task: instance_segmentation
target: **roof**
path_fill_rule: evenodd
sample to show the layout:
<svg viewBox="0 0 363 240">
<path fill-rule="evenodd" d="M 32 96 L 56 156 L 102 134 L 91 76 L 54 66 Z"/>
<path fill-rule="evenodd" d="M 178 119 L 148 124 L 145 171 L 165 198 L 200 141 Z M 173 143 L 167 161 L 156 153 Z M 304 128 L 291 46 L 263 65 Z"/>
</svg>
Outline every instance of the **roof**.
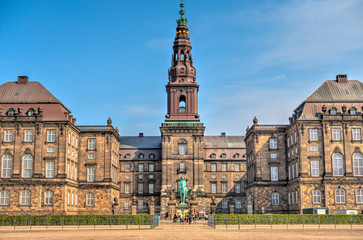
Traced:
<svg viewBox="0 0 363 240">
<path fill-rule="evenodd" d="M 245 136 L 204 136 L 205 149 L 206 148 L 245 148 L 245 141 L 244 143 Z"/>
<path fill-rule="evenodd" d="M 161 136 L 145 136 L 141 137 L 137 136 L 127 136 L 123 137 L 120 137 L 120 149 L 144 149 L 157 148 L 161 148 Z"/>
<path fill-rule="evenodd" d="M 307 102 L 363 102 L 363 83 L 357 80 L 349 80 L 345 82 L 340 82 L 333 80 L 327 80 L 310 96 L 304 101 Z"/>
<path fill-rule="evenodd" d="M 60 103 L 60 101 L 56 98 L 42 85 L 39 82 L 33 81 L 32 82 L 22 83 L 12 82 L 8 82 L 0 85 L 0 103 Z"/>
</svg>

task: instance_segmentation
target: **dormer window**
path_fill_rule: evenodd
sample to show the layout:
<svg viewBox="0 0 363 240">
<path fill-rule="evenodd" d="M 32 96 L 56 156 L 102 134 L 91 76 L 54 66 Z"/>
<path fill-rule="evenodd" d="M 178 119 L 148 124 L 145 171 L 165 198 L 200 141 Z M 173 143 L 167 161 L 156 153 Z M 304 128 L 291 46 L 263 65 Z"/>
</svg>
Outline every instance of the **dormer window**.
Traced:
<svg viewBox="0 0 363 240">
<path fill-rule="evenodd" d="M 155 159 L 155 154 L 150 154 L 149 156 L 149 160 L 150 158 L 151 160 Z"/>
<path fill-rule="evenodd" d="M 337 109 L 333 107 L 333 108 L 330 109 L 330 115 L 336 115 L 337 113 Z"/>
<path fill-rule="evenodd" d="M 138 155 L 139 160 L 140 159 L 144 159 L 144 153 L 143 155 L 142 153 Z"/>
<path fill-rule="evenodd" d="M 356 115 L 357 113 L 357 109 L 354 107 L 353 106 L 350 110 L 350 114 L 352 115 Z"/>
<path fill-rule="evenodd" d="M 220 155 L 220 158 L 225 159 L 226 158 L 226 154 L 224 153 Z"/>
<path fill-rule="evenodd" d="M 179 104 L 179 112 L 183 113 L 186 112 L 186 98 L 183 94 L 181 97 L 180 95 Z"/>
<path fill-rule="evenodd" d="M 234 154 L 233 158 L 240 158 L 240 154 L 236 153 L 237 154 Z"/>
<path fill-rule="evenodd" d="M 215 159 L 216 157 L 216 153 L 215 155 L 214 153 L 210 155 L 210 157 L 211 159 Z"/>
<path fill-rule="evenodd" d="M 35 109 L 31 108 L 29 110 L 28 108 L 27 115 L 28 116 L 34 116 L 34 110 Z"/>
<path fill-rule="evenodd" d="M 125 159 L 130 159 L 130 154 L 126 154 L 125 157 Z"/>
<path fill-rule="evenodd" d="M 14 116 L 15 112 L 13 108 L 10 108 L 7 113 L 7 116 Z"/>
</svg>

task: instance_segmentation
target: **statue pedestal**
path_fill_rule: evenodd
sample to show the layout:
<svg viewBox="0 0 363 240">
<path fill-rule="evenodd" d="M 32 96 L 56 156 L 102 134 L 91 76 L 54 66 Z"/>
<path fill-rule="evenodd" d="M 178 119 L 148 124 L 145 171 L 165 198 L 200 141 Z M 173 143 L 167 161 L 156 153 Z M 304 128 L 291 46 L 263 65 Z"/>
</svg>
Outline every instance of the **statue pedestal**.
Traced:
<svg viewBox="0 0 363 240">
<path fill-rule="evenodd" d="M 182 218 L 183 220 L 188 214 L 189 216 L 189 206 L 187 205 L 183 205 L 185 204 L 181 205 L 177 204 L 176 207 L 176 214 L 177 216 Z"/>
</svg>

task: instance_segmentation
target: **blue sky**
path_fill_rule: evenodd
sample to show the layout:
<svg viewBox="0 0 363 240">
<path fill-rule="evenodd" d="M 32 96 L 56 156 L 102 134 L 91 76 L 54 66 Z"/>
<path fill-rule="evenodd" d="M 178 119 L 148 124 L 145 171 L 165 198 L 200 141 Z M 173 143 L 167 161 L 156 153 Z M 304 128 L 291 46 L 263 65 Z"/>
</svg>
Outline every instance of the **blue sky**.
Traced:
<svg viewBox="0 0 363 240">
<path fill-rule="evenodd" d="M 166 98 L 165 85 L 168 79 L 167 71 L 170 66 L 173 43 L 180 1 L 168 0 L 149 1 L 143 0 L 134 1 L 54 0 L 0 0 L 0 83 L 15 81 L 18 75 L 28 75 L 32 81 L 39 81 L 69 108 L 77 119 L 77 124 L 104 125 L 109 115 L 113 120 L 114 125 L 119 127 L 121 135 L 137 135 L 139 131 L 149 135 L 160 135 L 159 127 L 166 113 Z M 336 74 L 347 73 L 349 79 L 363 80 L 363 0 L 301 0 L 297 1 L 251 0 L 185 0 L 185 9 L 193 50 L 194 64 L 197 69 L 197 81 L 200 85 L 199 98 L 199 112 L 206 127 L 206 134 L 213 135 L 225 131 L 229 135 L 242 135 L 254 116 L 258 117 L 260 123 L 286 123 L 295 108 L 327 79 L 335 79 Z"/>
</svg>

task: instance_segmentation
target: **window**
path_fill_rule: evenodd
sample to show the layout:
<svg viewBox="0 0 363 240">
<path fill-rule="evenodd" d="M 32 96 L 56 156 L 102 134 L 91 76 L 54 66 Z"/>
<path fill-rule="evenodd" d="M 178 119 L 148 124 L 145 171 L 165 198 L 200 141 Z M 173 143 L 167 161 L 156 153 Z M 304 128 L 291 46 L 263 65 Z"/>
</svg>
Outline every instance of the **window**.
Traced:
<svg viewBox="0 0 363 240">
<path fill-rule="evenodd" d="M 321 202 L 321 192 L 318 190 L 313 190 L 313 204 L 320 204 Z"/>
<path fill-rule="evenodd" d="M 213 193 L 217 193 L 217 184 L 215 183 L 211 183 L 211 192 Z"/>
<path fill-rule="evenodd" d="M 278 181 L 278 167 L 270 167 L 271 177 L 271 181 Z"/>
<path fill-rule="evenodd" d="M 269 142 L 269 148 L 272 149 L 277 149 L 277 139 L 273 138 L 274 139 L 270 139 Z"/>
<path fill-rule="evenodd" d="M 144 170 L 144 164 L 140 163 L 142 164 L 138 164 L 138 170 L 139 172 L 143 172 Z"/>
<path fill-rule="evenodd" d="M 210 158 L 215 159 L 216 157 L 216 153 L 215 155 L 214 153 L 210 155 Z"/>
<path fill-rule="evenodd" d="M 344 204 L 345 202 L 345 190 L 341 189 L 337 189 L 335 192 L 336 203 L 339 204 Z"/>
<path fill-rule="evenodd" d="M 130 183 L 125 183 L 124 186 L 124 193 L 126 194 L 130 194 Z"/>
<path fill-rule="evenodd" d="M 238 194 L 241 192 L 241 187 L 240 183 L 236 183 L 235 186 L 235 193 Z"/>
<path fill-rule="evenodd" d="M 291 203 L 291 194 L 292 193 L 288 192 L 288 205 L 292 204 Z"/>
<path fill-rule="evenodd" d="M 144 207 L 143 200 L 138 200 L 138 209 L 142 210 Z"/>
<path fill-rule="evenodd" d="M 46 177 L 49 178 L 53 178 L 54 176 L 54 162 L 46 162 Z"/>
<path fill-rule="evenodd" d="M 337 153 L 336 152 L 333 156 L 333 170 L 334 170 L 333 172 L 334 176 L 343 176 L 343 158 L 341 154 Z"/>
<path fill-rule="evenodd" d="M 155 159 L 155 154 L 149 154 L 149 159 L 151 160 Z"/>
<path fill-rule="evenodd" d="M 180 170 L 181 172 L 185 172 L 186 168 L 186 166 L 185 162 L 180 162 Z"/>
<path fill-rule="evenodd" d="M 138 179 L 143 179 L 143 175 L 138 175 Z"/>
<path fill-rule="evenodd" d="M 93 154 L 88 154 L 88 159 L 92 160 L 95 159 L 95 155 Z"/>
<path fill-rule="evenodd" d="M 233 155 L 233 158 L 240 158 L 240 154 L 237 153 Z"/>
<path fill-rule="evenodd" d="M 26 112 L 27 116 L 34 116 L 34 109 L 30 108 L 29 110 L 28 108 L 27 114 Z"/>
<path fill-rule="evenodd" d="M 277 193 L 272 193 L 271 197 L 272 201 L 272 205 L 279 205 L 279 194 Z"/>
<path fill-rule="evenodd" d="M 20 205 L 30 205 L 30 200 L 31 192 L 28 190 L 23 190 L 22 192 L 21 190 L 20 197 Z"/>
<path fill-rule="evenodd" d="M 296 178 L 295 177 L 295 174 L 294 165 L 289 166 L 291 167 L 292 179 Z"/>
<path fill-rule="evenodd" d="M 363 191 L 362 189 L 358 189 L 356 192 L 356 203 L 362 204 L 363 202 Z"/>
<path fill-rule="evenodd" d="M 33 140 L 33 131 L 31 130 L 25 130 L 24 135 L 24 142 L 32 142 Z"/>
<path fill-rule="evenodd" d="M 55 148 L 53 147 L 47 147 L 47 152 L 50 153 L 54 153 L 55 152 Z"/>
<path fill-rule="evenodd" d="M 138 194 L 143 194 L 143 183 L 138 183 Z"/>
<path fill-rule="evenodd" d="M 47 205 L 52 205 L 53 203 L 53 192 L 51 191 L 46 191 L 44 194 L 44 204 Z"/>
<path fill-rule="evenodd" d="M 94 206 L 95 201 L 94 196 L 95 195 L 91 193 L 87 193 L 86 198 L 86 206 Z"/>
<path fill-rule="evenodd" d="M 333 108 L 330 109 L 330 114 L 332 115 L 336 115 L 337 113 L 337 109 L 333 107 Z"/>
<path fill-rule="evenodd" d="M 271 153 L 270 156 L 271 159 L 277 159 L 277 154 L 275 153 Z"/>
<path fill-rule="evenodd" d="M 222 163 L 221 166 L 221 170 L 223 171 L 227 171 L 227 164 L 226 163 Z"/>
<path fill-rule="evenodd" d="M 96 148 L 96 140 L 94 139 L 88 139 L 88 149 L 91 150 L 95 150 Z"/>
<path fill-rule="evenodd" d="M 235 176 L 236 179 L 239 179 L 240 177 L 239 173 L 238 175 L 237 173 Z"/>
<path fill-rule="evenodd" d="M 130 154 L 126 154 L 125 157 L 125 159 L 130 159 L 131 155 Z"/>
<path fill-rule="evenodd" d="M 296 203 L 297 205 L 299 201 L 298 192 L 298 191 L 295 192 L 296 196 L 295 201 L 296 199 Z"/>
<path fill-rule="evenodd" d="M 9 205 L 10 201 L 10 195 L 9 191 L 5 190 L 4 190 L 0 192 L 0 205 Z"/>
<path fill-rule="evenodd" d="M 227 183 L 221 183 L 222 193 L 227 193 Z"/>
<path fill-rule="evenodd" d="M 227 178 L 227 176 L 228 175 L 224 174 L 222 176 L 223 179 Z"/>
<path fill-rule="evenodd" d="M 68 192 L 67 197 L 67 204 L 70 205 L 70 192 Z"/>
<path fill-rule="evenodd" d="M 125 201 L 124 204 L 124 209 L 129 209 L 129 204 L 130 206 L 129 201 Z"/>
<path fill-rule="evenodd" d="M 211 166 L 211 171 L 216 171 L 217 169 L 217 164 L 216 163 L 212 163 Z"/>
<path fill-rule="evenodd" d="M 186 98 L 183 94 L 181 97 L 180 95 L 179 104 L 179 112 L 183 113 L 186 112 Z"/>
<path fill-rule="evenodd" d="M 299 177 L 299 170 L 298 163 L 295 164 L 296 169 L 295 167 L 296 171 L 296 177 Z"/>
<path fill-rule="evenodd" d="M 71 133 L 68 133 L 68 144 L 71 144 Z"/>
<path fill-rule="evenodd" d="M 179 154 L 181 155 L 185 155 L 186 153 L 186 144 L 185 143 L 181 143 L 180 145 L 179 143 Z"/>
<path fill-rule="evenodd" d="M 155 169 L 155 165 L 153 164 L 149 164 L 149 172 L 154 172 Z"/>
<path fill-rule="evenodd" d="M 5 130 L 4 133 L 4 142 L 12 142 L 13 140 L 13 130 Z"/>
<path fill-rule="evenodd" d="M 311 146 L 311 151 L 313 152 L 317 152 L 318 150 L 318 146 Z"/>
<path fill-rule="evenodd" d="M 152 175 L 149 175 L 149 179 L 154 179 L 154 175 L 150 174 Z"/>
<path fill-rule="evenodd" d="M 291 166 L 288 166 L 288 177 L 290 181 L 291 179 Z"/>
<path fill-rule="evenodd" d="M 71 177 L 70 176 L 70 165 L 68 162 L 67 167 L 67 178 Z"/>
<path fill-rule="evenodd" d="M 316 129 L 310 129 L 310 141 L 318 141 L 318 130 Z"/>
<path fill-rule="evenodd" d="M 235 171 L 240 171 L 240 165 L 241 164 L 237 163 L 235 165 Z"/>
<path fill-rule="evenodd" d="M 357 109 L 354 107 L 353 106 L 350 110 L 350 114 L 352 115 L 356 115 L 357 113 Z"/>
<path fill-rule="evenodd" d="M 149 194 L 154 194 L 154 183 L 149 183 Z"/>
<path fill-rule="evenodd" d="M 12 156 L 8 154 L 7 154 L 5 155 L 4 155 L 2 163 L 2 173 L 1 177 L 4 178 L 9 178 L 11 177 L 12 167 Z"/>
<path fill-rule="evenodd" d="M 7 113 L 7 116 L 14 116 L 15 114 L 15 112 L 13 108 L 10 108 Z"/>
<path fill-rule="evenodd" d="M 216 177 L 216 175 L 214 174 L 210 176 L 212 177 L 211 178 L 215 179 Z"/>
<path fill-rule="evenodd" d="M 294 204 L 294 192 L 291 192 L 291 204 Z"/>
<path fill-rule="evenodd" d="M 317 177 L 320 176 L 319 165 L 319 161 L 311 161 L 311 176 Z"/>
<path fill-rule="evenodd" d="M 25 178 L 30 178 L 32 175 L 32 164 L 33 166 L 32 162 L 33 160 L 31 155 L 28 154 L 23 157 L 23 164 L 22 168 L 23 166 L 22 177 Z"/>
<path fill-rule="evenodd" d="M 125 164 L 125 170 L 126 172 L 130 172 L 131 170 L 131 164 Z"/>
<path fill-rule="evenodd" d="M 224 153 L 220 155 L 220 158 L 225 159 L 226 158 L 226 154 Z"/>
<path fill-rule="evenodd" d="M 47 133 L 47 142 L 55 142 L 55 132 L 57 131 L 53 130 L 48 130 Z"/>
<path fill-rule="evenodd" d="M 226 200 L 222 200 L 222 207 L 223 209 L 227 209 L 228 207 L 228 201 Z"/>
<path fill-rule="evenodd" d="M 340 140 L 341 136 L 340 138 L 340 129 L 332 129 L 332 140 Z"/>
<path fill-rule="evenodd" d="M 241 209 L 242 208 L 241 203 L 241 201 L 240 200 L 236 200 L 235 205 L 236 210 L 237 209 Z"/>
<path fill-rule="evenodd" d="M 144 159 L 144 154 L 139 154 L 138 157 L 140 159 Z"/>
<path fill-rule="evenodd" d="M 357 176 L 363 176 L 363 158 L 362 154 L 357 153 L 353 155 L 354 169 L 354 175 Z"/>
<path fill-rule="evenodd" d="M 87 181 L 90 182 L 94 182 L 95 180 L 95 169 L 94 167 L 91 167 L 87 168 Z"/>
<path fill-rule="evenodd" d="M 352 129 L 352 139 L 355 140 L 361 140 L 361 129 Z"/>
</svg>

